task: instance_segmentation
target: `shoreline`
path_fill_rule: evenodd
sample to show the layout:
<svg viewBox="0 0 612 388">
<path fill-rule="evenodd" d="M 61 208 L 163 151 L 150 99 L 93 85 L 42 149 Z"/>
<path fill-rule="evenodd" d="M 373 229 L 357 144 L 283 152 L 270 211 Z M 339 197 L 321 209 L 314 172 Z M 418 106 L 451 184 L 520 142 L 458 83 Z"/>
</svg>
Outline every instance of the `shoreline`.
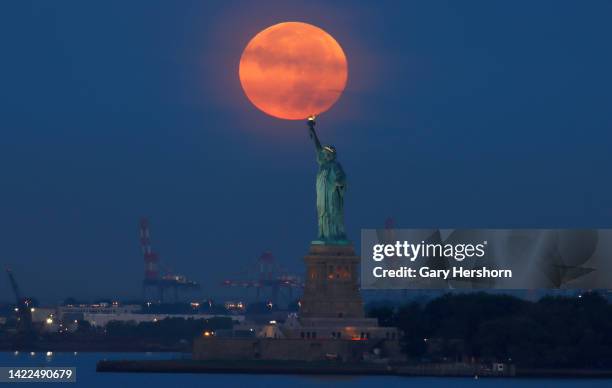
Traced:
<svg viewBox="0 0 612 388">
<path fill-rule="evenodd" d="M 450 364 L 423 364 L 419 365 L 358 363 L 350 364 L 331 362 L 275 361 L 246 361 L 242 360 L 228 361 L 168 360 L 100 360 L 96 365 L 96 371 L 102 373 L 184 373 L 239 374 L 287 374 L 310 375 L 370 375 L 387 376 L 420 377 L 511 378 L 573 378 L 596 379 L 612 379 L 612 370 L 568 369 L 522 369 L 517 368 L 515 373 L 496 372 L 491 370 L 483 369 L 481 365 L 469 366 Z"/>
<path fill-rule="evenodd" d="M 158 353 L 186 353 L 191 354 L 191 344 L 182 344 L 178 345 L 140 342 L 124 342 L 116 341 L 110 342 L 102 341 L 80 342 L 40 341 L 30 344 L 0 344 L 0 352 L 10 352 L 19 351 L 28 352 L 32 351 L 37 352 L 43 351 L 62 352 L 107 352 L 130 353 L 149 352 Z"/>
</svg>

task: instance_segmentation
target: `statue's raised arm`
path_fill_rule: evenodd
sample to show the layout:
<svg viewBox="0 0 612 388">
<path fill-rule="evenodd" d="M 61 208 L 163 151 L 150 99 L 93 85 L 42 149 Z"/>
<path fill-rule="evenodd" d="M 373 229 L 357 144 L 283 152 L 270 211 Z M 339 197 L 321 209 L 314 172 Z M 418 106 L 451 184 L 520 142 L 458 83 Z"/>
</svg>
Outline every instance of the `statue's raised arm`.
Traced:
<svg viewBox="0 0 612 388">
<path fill-rule="evenodd" d="M 309 129 L 309 133 L 310 137 L 313 141 L 317 152 L 321 151 L 322 147 L 322 146 L 318 137 L 315 131 L 315 127 L 316 123 L 314 114 L 313 116 L 308 117 L 308 121 L 307 121 Z"/>
</svg>

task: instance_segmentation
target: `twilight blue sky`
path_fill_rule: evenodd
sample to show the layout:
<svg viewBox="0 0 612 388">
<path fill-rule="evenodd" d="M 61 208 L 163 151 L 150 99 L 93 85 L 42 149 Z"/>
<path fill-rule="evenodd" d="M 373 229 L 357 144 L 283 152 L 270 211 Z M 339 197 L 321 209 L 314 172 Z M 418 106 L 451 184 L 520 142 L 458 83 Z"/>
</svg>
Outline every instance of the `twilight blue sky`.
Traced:
<svg viewBox="0 0 612 388">
<path fill-rule="evenodd" d="M 222 1 L 41 1 L 2 1 L 0 14 L 0 263 L 13 267 L 25 293 L 52 302 L 70 295 L 86 298 L 139 296 L 143 268 L 137 233 L 137 220 L 142 214 L 151 217 L 153 245 L 167 266 L 203 282 L 203 295 L 219 296 L 219 281 L 236 273 L 265 249 L 271 249 L 284 266 L 297 272 L 302 269 L 301 258 L 315 234 L 314 179 L 316 164 L 304 123 L 273 119 L 256 110 L 244 97 L 236 73 L 241 51 L 252 36 L 273 23 L 292 20 L 312 23 L 330 32 L 344 48 L 349 62 L 349 83 L 337 106 L 319 118 L 321 140 L 335 145 L 350 181 L 346 205 L 349 236 L 358 243 L 360 228 L 380 226 L 391 215 L 401 227 L 547 227 L 612 226 L 612 133 L 612 1 L 366 1 L 362 2 Z M 0 301 L 12 298 L 5 277 L 0 277 Z"/>
</svg>

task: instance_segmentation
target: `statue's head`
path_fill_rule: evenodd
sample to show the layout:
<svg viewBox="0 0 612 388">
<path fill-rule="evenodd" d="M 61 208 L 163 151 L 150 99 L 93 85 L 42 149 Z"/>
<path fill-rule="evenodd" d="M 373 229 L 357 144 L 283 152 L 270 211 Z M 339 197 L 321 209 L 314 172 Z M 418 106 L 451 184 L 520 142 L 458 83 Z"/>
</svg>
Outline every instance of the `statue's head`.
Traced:
<svg viewBox="0 0 612 388">
<path fill-rule="evenodd" d="M 332 161 L 336 159 L 336 150 L 334 146 L 330 145 L 327 145 L 322 148 L 324 155 L 325 160 L 329 162 L 330 161 Z"/>
</svg>

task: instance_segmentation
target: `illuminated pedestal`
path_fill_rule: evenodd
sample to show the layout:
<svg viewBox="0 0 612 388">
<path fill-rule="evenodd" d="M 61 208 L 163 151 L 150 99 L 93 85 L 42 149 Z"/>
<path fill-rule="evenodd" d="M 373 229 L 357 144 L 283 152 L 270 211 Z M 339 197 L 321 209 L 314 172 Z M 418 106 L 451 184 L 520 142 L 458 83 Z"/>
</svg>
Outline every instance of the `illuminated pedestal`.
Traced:
<svg viewBox="0 0 612 388">
<path fill-rule="evenodd" d="M 308 254 L 304 259 L 306 266 L 306 277 L 303 298 L 301 299 L 300 318 L 304 319 L 313 318 L 364 318 L 364 313 L 362 299 L 359 292 L 358 282 L 360 259 L 356 254 L 352 245 L 318 245 L 312 244 Z"/>
<path fill-rule="evenodd" d="M 282 329 L 287 338 L 315 339 L 338 339 L 357 340 L 380 339 L 397 340 L 397 332 L 396 328 L 379 327 L 377 319 L 373 318 L 365 318 L 363 303 L 359 290 L 359 274 L 360 258 L 356 255 L 352 245 L 334 245 L 312 244 L 308 254 L 304 258 L 306 265 L 306 278 L 304 292 L 301 302 L 299 318 L 295 319 L 289 318 Z"/>
</svg>

